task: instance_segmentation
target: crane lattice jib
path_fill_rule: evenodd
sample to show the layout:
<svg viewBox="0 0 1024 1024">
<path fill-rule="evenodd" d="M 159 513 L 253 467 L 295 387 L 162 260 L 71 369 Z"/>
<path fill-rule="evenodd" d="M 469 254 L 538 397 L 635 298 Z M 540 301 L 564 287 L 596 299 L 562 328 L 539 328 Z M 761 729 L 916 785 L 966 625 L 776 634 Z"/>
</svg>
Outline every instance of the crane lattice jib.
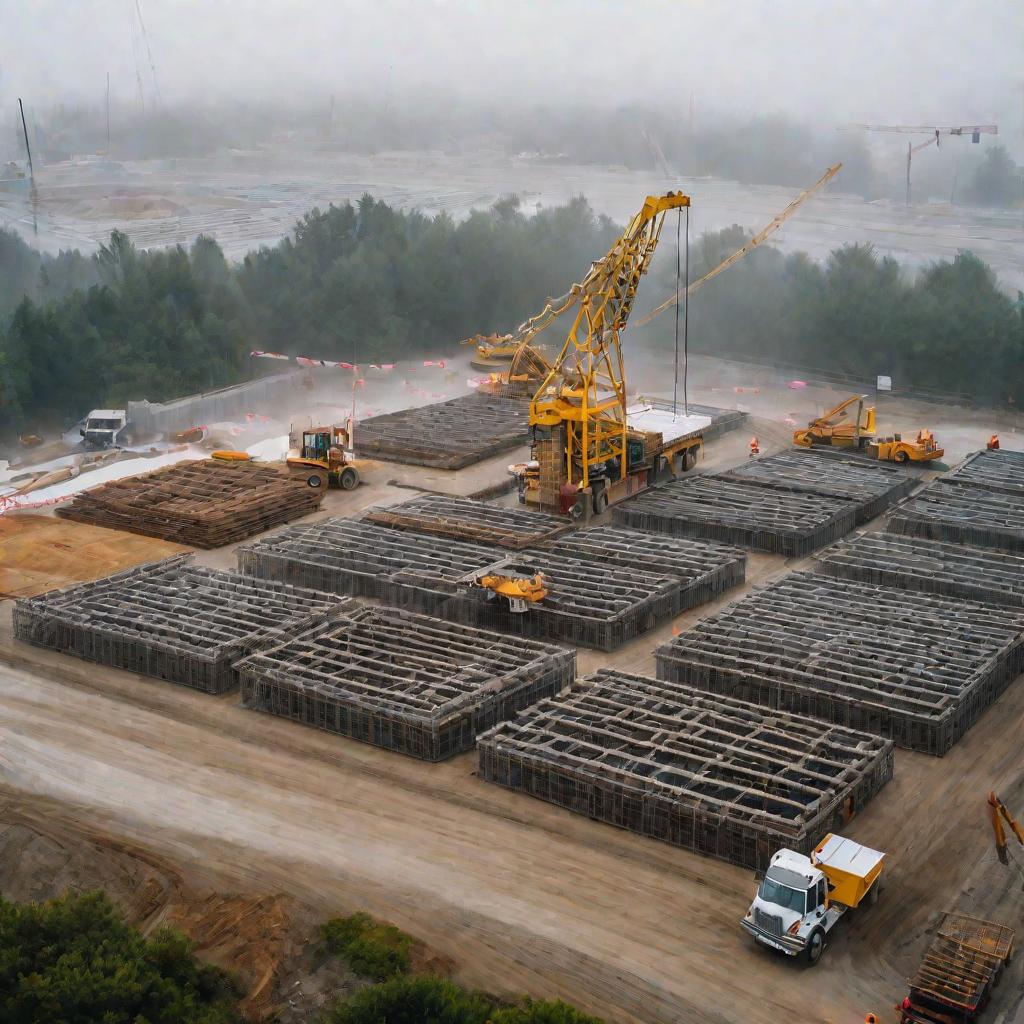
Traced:
<svg viewBox="0 0 1024 1024">
<path fill-rule="evenodd" d="M 618 458 L 619 478 L 625 477 L 627 469 L 627 435 L 625 383 L 619 337 L 628 320 L 642 275 L 646 272 L 658 242 L 667 211 L 690 206 L 689 197 L 677 192 L 658 197 L 650 196 L 609 251 L 569 293 L 578 295 L 575 313 L 563 346 L 530 404 L 530 426 L 566 427 L 567 480 L 588 487 L 592 467 Z"/>
</svg>

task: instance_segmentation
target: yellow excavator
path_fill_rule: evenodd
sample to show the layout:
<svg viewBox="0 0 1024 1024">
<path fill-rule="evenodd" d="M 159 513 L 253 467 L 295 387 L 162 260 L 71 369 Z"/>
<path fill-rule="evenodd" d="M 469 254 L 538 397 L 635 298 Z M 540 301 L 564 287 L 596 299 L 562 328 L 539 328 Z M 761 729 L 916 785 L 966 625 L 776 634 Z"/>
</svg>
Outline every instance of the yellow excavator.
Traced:
<svg viewBox="0 0 1024 1024">
<path fill-rule="evenodd" d="M 905 438 L 901 433 L 885 437 L 876 437 L 876 407 L 867 405 L 868 395 L 854 395 L 819 417 L 809 422 L 807 428 L 794 431 L 793 445 L 806 448 L 825 446 L 858 450 L 875 459 L 900 463 L 933 461 L 942 457 L 944 452 L 929 429 L 921 428 L 913 438 Z M 856 415 L 851 414 L 856 404 Z"/>
<path fill-rule="evenodd" d="M 506 601 L 511 612 L 521 614 L 529 610 L 530 605 L 538 604 L 548 596 L 549 590 L 541 574 L 525 577 L 499 574 L 491 572 L 476 578 L 475 585 Z"/>
<path fill-rule="evenodd" d="M 999 859 L 1004 865 L 1009 863 L 1007 848 L 1007 838 L 1004 821 L 1020 844 L 1024 847 L 1024 828 L 1013 817 L 1005 805 L 994 792 L 990 792 L 988 796 L 989 813 Z"/>
</svg>

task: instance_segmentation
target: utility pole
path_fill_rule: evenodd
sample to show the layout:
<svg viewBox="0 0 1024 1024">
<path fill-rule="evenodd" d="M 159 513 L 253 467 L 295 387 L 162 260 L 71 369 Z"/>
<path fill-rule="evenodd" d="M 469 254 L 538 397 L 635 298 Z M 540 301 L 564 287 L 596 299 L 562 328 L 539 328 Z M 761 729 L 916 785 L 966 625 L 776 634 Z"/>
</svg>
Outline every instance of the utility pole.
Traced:
<svg viewBox="0 0 1024 1024">
<path fill-rule="evenodd" d="M 998 135 L 998 125 L 981 125 L 946 127 L 924 126 L 899 126 L 858 124 L 851 127 L 874 132 L 913 134 L 926 134 L 932 136 L 928 140 L 915 146 L 908 141 L 906 168 L 906 206 L 910 206 L 912 197 L 911 174 L 912 158 L 915 153 L 933 144 L 939 147 L 941 135 L 958 136 L 969 135 L 973 144 L 979 143 L 981 134 Z"/>
<path fill-rule="evenodd" d="M 31 199 L 33 214 L 33 226 L 34 234 L 38 235 L 37 210 L 37 199 L 36 186 L 34 176 L 34 168 L 22 99 L 19 97 L 18 101 L 21 118 L 30 174 L 30 181 Z"/>
</svg>

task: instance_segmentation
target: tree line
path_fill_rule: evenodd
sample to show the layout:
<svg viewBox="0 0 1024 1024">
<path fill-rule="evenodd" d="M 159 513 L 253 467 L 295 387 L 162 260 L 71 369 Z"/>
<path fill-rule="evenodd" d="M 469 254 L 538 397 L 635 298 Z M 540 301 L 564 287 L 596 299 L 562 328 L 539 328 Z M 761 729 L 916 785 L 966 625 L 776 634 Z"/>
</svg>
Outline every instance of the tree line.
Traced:
<svg viewBox="0 0 1024 1024">
<path fill-rule="evenodd" d="M 287 238 L 229 265 L 215 241 L 201 236 L 190 248 L 140 251 L 119 231 L 91 257 L 73 251 L 43 258 L 12 234 L 0 232 L 0 430 L 19 431 L 72 422 L 96 405 L 122 406 L 129 398 L 158 401 L 236 382 L 253 371 L 247 354 L 254 348 L 364 363 L 448 353 L 457 341 L 480 332 L 509 331 L 582 275 L 618 234 L 615 224 L 594 214 L 584 199 L 528 216 L 512 197 L 459 221 L 396 210 L 367 196 L 358 203 L 310 211 Z M 970 395 L 984 402 L 1024 404 L 1024 333 L 1022 303 L 1001 292 L 991 268 L 968 252 L 913 273 L 866 245 L 837 248 L 824 262 L 763 246 L 698 292 L 690 306 L 690 337 L 694 351 L 794 364 L 857 376 L 891 375 L 902 384 Z M 700 237 L 694 248 L 694 278 L 744 243 L 748 232 L 736 226 Z M 658 301 L 675 287 L 672 242 L 665 239 L 640 302 Z M 630 328 L 629 345 L 666 345 L 673 320 L 669 314 L 645 329 Z"/>
</svg>

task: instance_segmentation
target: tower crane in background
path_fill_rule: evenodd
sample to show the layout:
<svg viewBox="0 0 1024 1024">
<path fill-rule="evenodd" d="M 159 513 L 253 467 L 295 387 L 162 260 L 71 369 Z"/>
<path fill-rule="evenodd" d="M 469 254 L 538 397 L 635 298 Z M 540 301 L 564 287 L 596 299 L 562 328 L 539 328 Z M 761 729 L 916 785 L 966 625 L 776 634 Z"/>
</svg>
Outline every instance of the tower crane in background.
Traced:
<svg viewBox="0 0 1024 1024">
<path fill-rule="evenodd" d="M 981 134 L 998 135 L 998 125 L 974 125 L 949 127 L 925 126 L 899 126 L 858 124 L 851 127 L 873 132 L 927 135 L 932 136 L 925 141 L 916 145 L 909 141 L 907 147 L 906 180 L 906 206 L 911 206 L 911 173 L 912 159 L 914 154 L 934 144 L 938 147 L 942 136 L 957 136 L 970 135 L 972 144 L 979 144 Z"/>
</svg>

